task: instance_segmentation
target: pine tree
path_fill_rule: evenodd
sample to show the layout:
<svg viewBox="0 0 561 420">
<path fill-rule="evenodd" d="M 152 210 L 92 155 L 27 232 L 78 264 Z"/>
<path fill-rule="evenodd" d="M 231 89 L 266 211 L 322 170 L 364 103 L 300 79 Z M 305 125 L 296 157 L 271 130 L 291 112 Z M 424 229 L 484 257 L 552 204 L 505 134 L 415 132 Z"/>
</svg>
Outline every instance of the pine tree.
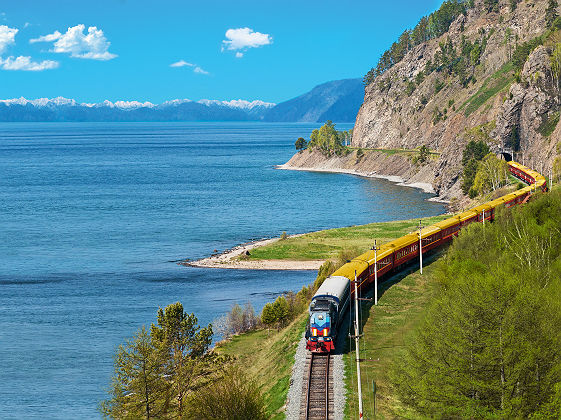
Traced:
<svg viewBox="0 0 561 420">
<path fill-rule="evenodd" d="M 164 364 L 165 373 L 170 383 L 173 396 L 172 406 L 179 418 L 183 417 L 187 409 L 185 400 L 189 393 L 205 385 L 208 381 L 215 367 L 215 363 L 220 362 L 215 355 L 207 352 L 212 340 L 212 327 L 210 323 L 206 328 L 201 328 L 195 315 L 185 313 L 182 304 L 178 302 L 168 305 L 163 311 L 160 307 L 158 312 L 157 325 L 152 324 L 151 335 L 160 357 Z"/>
<path fill-rule="evenodd" d="M 144 326 L 135 336 L 124 345 L 119 346 L 114 363 L 115 370 L 110 391 L 111 398 L 100 403 L 100 410 L 105 417 L 116 418 L 138 418 L 153 419 L 163 417 L 168 408 L 170 395 L 169 383 L 164 379 L 163 364 Z"/>
<path fill-rule="evenodd" d="M 557 11 L 558 7 L 558 1 L 556 0 L 549 0 L 547 9 L 546 10 L 546 24 L 548 28 L 552 26 L 555 21 L 559 16 Z"/>
</svg>

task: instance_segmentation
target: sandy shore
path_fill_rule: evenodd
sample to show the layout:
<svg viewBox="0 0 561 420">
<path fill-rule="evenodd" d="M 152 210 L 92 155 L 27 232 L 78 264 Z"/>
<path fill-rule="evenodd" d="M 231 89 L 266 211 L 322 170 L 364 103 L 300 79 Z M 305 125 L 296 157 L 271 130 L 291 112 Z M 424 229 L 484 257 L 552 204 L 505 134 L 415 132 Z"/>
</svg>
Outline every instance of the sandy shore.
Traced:
<svg viewBox="0 0 561 420">
<path fill-rule="evenodd" d="M 276 169 L 301 171 L 318 172 L 338 173 L 349 174 L 363 177 L 372 178 L 385 179 L 397 183 L 397 185 L 421 189 L 427 193 L 435 193 L 433 186 L 429 183 L 415 182 L 417 183 L 406 183 L 403 178 L 399 176 L 383 175 L 378 174 L 375 172 L 363 172 L 351 169 L 331 168 L 327 169 L 308 167 L 296 167 L 285 164 L 276 166 Z"/>
<path fill-rule="evenodd" d="M 280 238 L 273 238 L 242 244 L 219 254 L 206 258 L 194 261 L 182 261 L 177 264 L 187 266 L 205 268 L 240 269 L 265 270 L 318 270 L 325 260 L 311 260 L 305 261 L 283 260 L 244 260 L 237 258 L 239 257 L 252 249 L 270 244 L 280 240 Z M 292 235 L 292 237 L 300 235 Z"/>
</svg>

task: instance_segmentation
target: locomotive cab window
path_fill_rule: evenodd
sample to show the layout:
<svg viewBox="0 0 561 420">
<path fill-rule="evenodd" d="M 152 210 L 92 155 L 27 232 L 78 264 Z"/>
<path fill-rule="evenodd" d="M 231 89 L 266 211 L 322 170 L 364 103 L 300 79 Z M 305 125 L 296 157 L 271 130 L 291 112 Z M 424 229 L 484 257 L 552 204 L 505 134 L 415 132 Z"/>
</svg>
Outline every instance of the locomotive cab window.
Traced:
<svg viewBox="0 0 561 420">
<path fill-rule="evenodd" d="M 312 302 L 310 307 L 311 311 L 323 311 L 321 312 L 329 311 L 330 308 L 329 301 L 324 299 L 317 299 Z"/>
</svg>

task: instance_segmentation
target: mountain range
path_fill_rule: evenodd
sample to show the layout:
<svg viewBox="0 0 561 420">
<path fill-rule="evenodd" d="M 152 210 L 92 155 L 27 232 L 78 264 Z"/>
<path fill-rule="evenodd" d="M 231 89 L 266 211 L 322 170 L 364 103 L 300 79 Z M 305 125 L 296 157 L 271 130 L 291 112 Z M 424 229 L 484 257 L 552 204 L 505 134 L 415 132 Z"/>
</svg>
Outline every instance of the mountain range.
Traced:
<svg viewBox="0 0 561 420">
<path fill-rule="evenodd" d="M 113 102 L 106 100 L 99 103 L 80 103 L 73 99 L 59 97 L 50 99 L 44 98 L 29 100 L 24 98 L 0 100 L 0 121 L 9 122 L 72 121 L 76 122 L 85 121 L 103 122 L 108 121 L 264 121 L 301 122 L 323 122 L 328 119 L 339 122 L 354 122 L 358 110 L 362 102 L 364 91 L 360 79 L 347 79 L 325 83 L 316 87 L 306 94 L 279 104 L 256 100 L 252 101 L 240 100 L 222 101 L 205 99 L 198 101 L 186 99 L 176 99 L 157 104 L 135 101 L 119 101 Z"/>
</svg>

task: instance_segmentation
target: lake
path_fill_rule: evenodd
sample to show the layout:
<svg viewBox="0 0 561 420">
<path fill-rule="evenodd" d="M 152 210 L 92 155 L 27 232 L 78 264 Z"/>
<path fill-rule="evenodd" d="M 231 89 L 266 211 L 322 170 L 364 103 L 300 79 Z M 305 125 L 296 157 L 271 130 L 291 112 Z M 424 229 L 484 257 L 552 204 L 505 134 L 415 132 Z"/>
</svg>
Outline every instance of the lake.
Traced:
<svg viewBox="0 0 561 420">
<path fill-rule="evenodd" d="M 155 321 L 157 309 L 181 300 L 187 312 L 194 312 L 204 326 L 229 310 L 234 303 L 251 302 L 257 310 L 284 291 L 297 290 L 315 278 L 315 272 L 214 270 L 177 266 L 176 260 L 201 258 L 251 240 L 337 227 L 442 214 L 443 205 L 426 200 L 431 195 L 386 181 L 339 174 L 276 170 L 275 165 L 285 163 L 294 152 L 294 141 L 301 136 L 307 137 L 319 124 L 234 123 L 0 123 L 0 352 L 3 362 L 0 371 L 0 418 L 39 419 L 100 418 L 96 406 L 105 396 L 112 372 L 112 357 L 117 346 L 143 326 Z M 337 129 L 348 130 L 352 124 L 340 124 Z"/>
</svg>

